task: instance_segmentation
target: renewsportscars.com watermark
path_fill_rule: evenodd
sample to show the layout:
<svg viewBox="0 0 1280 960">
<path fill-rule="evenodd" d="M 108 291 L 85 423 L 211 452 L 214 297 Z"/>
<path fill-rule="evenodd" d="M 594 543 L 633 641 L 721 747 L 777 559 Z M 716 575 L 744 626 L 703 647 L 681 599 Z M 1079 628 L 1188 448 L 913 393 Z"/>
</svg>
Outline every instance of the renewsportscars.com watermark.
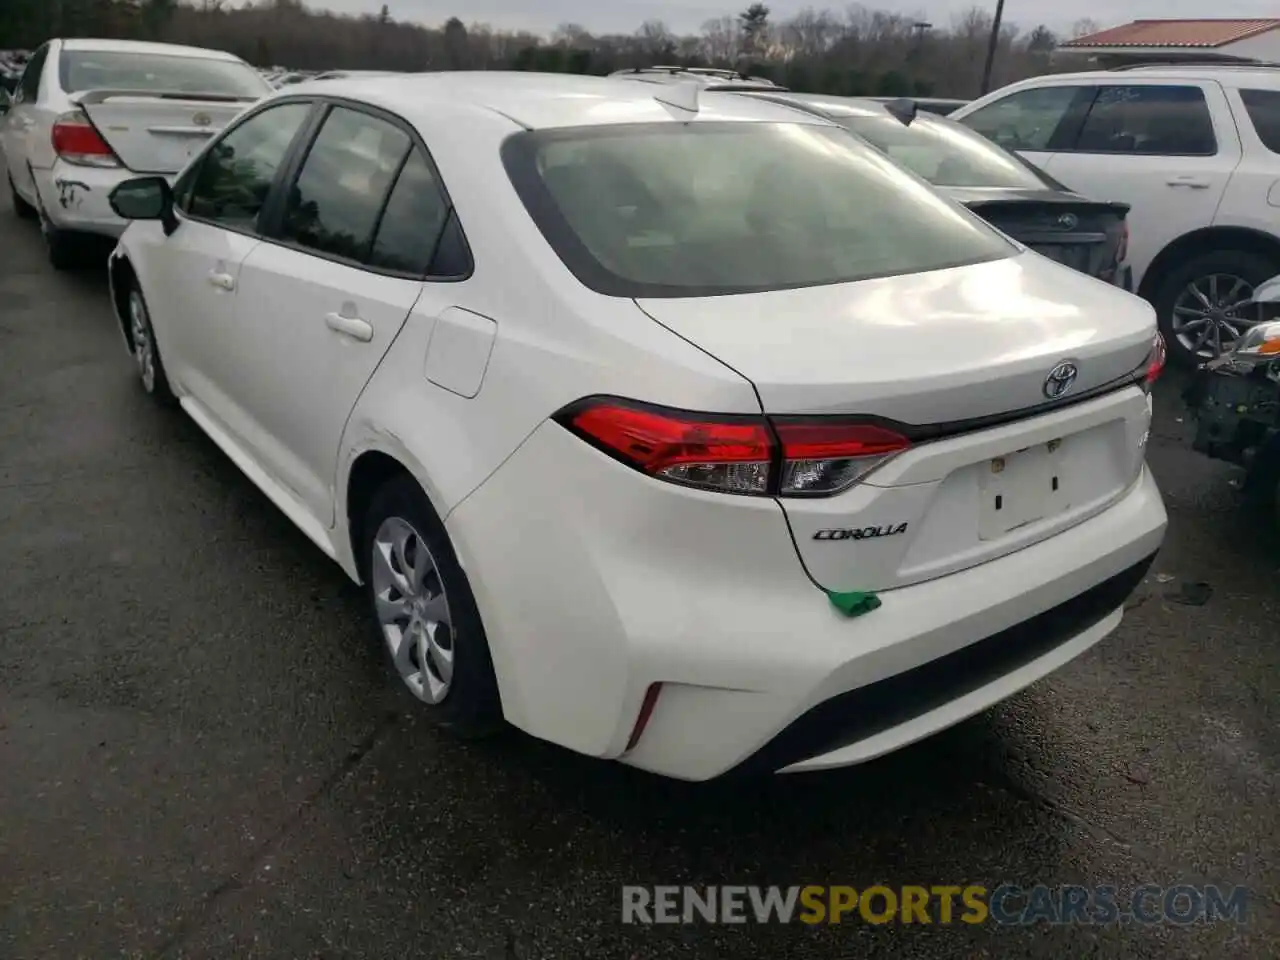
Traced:
<svg viewBox="0 0 1280 960">
<path fill-rule="evenodd" d="M 622 891 L 622 922 L 628 924 L 787 924 L 796 922 L 814 925 L 846 922 L 919 924 L 1102 925 L 1121 923 L 1184 925 L 1225 921 L 1245 924 L 1250 893 L 1245 887 L 1143 885 L 1122 896 L 1116 886 L 1037 885 L 1027 888 L 1006 884 L 990 888 L 978 885 L 890 886 L 875 885 L 860 889 L 850 886 L 623 886 Z"/>
</svg>

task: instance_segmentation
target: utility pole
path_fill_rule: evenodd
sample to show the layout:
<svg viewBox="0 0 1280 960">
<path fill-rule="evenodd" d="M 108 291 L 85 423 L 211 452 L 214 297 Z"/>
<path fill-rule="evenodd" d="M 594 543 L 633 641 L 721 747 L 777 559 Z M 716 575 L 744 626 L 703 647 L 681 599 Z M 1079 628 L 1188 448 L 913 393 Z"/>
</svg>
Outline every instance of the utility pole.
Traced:
<svg viewBox="0 0 1280 960">
<path fill-rule="evenodd" d="M 997 0 L 997 4 L 988 46 L 981 85 L 980 95 L 984 95 L 989 92 L 994 59 L 998 44 L 1002 23 L 1005 0 Z"/>
<path fill-rule="evenodd" d="M 912 29 L 915 34 L 915 52 L 918 54 L 923 47 L 926 32 L 931 29 L 933 25 L 929 22 L 917 21 L 912 24 Z"/>
</svg>

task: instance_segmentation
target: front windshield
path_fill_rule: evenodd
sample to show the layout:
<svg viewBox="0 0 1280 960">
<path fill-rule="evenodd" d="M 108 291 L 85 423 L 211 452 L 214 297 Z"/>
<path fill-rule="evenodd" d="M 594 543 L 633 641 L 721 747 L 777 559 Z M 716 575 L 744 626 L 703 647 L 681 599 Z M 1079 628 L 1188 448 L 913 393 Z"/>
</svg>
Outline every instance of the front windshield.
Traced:
<svg viewBox="0 0 1280 960">
<path fill-rule="evenodd" d="M 249 99 L 257 99 L 273 91 L 270 85 L 249 65 L 240 61 L 190 56 L 114 51 L 67 50 L 60 59 L 60 82 L 64 92 L 73 93 L 95 89 L 106 89 L 209 94 Z"/>
<path fill-rule="evenodd" d="M 1015 249 L 983 222 L 944 199 L 888 159 L 838 128 L 800 123 L 700 122 L 616 125 L 530 132 L 509 138 L 502 151 L 507 170 L 535 222 L 569 268 L 587 286 L 607 294 L 631 297 L 702 296 L 775 290 L 937 270 L 1013 255 Z"/>
<path fill-rule="evenodd" d="M 842 125 L 918 175 L 938 186 L 979 188 L 1045 189 L 1054 185 L 1019 159 L 961 124 L 920 115 L 907 127 L 889 114 L 878 116 L 850 117 L 839 120 Z"/>
</svg>

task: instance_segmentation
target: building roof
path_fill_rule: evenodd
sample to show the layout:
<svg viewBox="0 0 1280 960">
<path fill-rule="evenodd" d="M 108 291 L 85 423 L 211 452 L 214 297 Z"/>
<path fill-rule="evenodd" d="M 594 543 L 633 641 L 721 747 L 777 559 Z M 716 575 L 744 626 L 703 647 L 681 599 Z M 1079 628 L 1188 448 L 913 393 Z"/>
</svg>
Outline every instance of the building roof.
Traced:
<svg viewBox="0 0 1280 960">
<path fill-rule="evenodd" d="M 1072 48 L 1111 47 L 1216 48 L 1280 28 L 1280 19 L 1147 19 L 1134 22 L 1095 33 L 1066 42 L 1062 46 Z"/>
</svg>

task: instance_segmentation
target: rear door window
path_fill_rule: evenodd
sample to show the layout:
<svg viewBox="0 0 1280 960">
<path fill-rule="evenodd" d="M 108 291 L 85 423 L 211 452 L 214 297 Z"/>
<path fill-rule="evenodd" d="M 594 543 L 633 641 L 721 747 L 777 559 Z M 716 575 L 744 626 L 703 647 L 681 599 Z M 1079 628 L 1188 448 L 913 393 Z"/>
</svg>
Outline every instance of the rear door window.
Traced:
<svg viewBox="0 0 1280 960">
<path fill-rule="evenodd" d="M 962 118 L 960 122 L 1008 150 L 1053 151 L 1064 136 L 1058 131 L 1066 129 L 1070 121 L 1093 97 L 1094 87 L 1055 85 L 1018 91 L 985 106 Z"/>
<path fill-rule="evenodd" d="M 1110 85 L 1101 87 L 1084 122 L 1074 148 L 1076 152 L 1127 154 L 1151 156 L 1210 156 L 1218 152 L 1210 112 L 1202 89 L 1197 86 L 1155 85 Z"/>
<path fill-rule="evenodd" d="M 422 277 L 428 273 L 433 255 L 449 214 L 449 206 L 437 180 L 435 172 L 420 149 L 415 148 L 407 158 L 392 190 L 378 228 L 369 259 L 370 266 Z"/>
<path fill-rule="evenodd" d="M 289 188 L 280 236 L 283 240 L 318 253 L 362 263 L 369 257 L 378 225 L 392 186 L 412 145 L 408 134 L 388 121 L 354 110 L 336 107 L 330 111 L 309 150 L 294 184 Z"/>
<path fill-rule="evenodd" d="M 1280 153 L 1280 91 L 1248 89 L 1243 89 L 1239 92 L 1253 127 L 1265 147 L 1273 153 Z"/>
</svg>

